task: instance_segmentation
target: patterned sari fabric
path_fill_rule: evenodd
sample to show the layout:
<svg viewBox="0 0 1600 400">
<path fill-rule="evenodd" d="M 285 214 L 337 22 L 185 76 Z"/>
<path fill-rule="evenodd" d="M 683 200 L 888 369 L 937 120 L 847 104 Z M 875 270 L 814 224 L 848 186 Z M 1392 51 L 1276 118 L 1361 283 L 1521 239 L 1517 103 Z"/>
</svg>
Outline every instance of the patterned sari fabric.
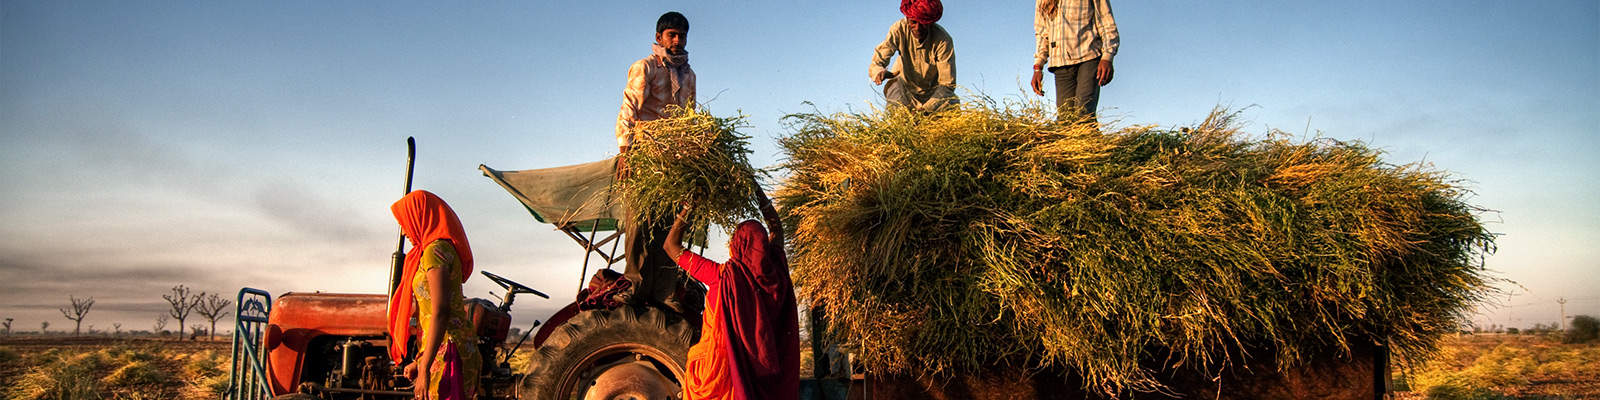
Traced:
<svg viewBox="0 0 1600 400">
<path fill-rule="evenodd" d="M 483 361 L 476 345 L 476 336 L 466 314 L 459 278 L 460 265 L 455 252 L 449 242 L 440 240 L 435 242 L 425 250 L 413 284 L 413 292 L 417 306 L 419 326 L 423 332 L 442 328 L 432 326 L 432 310 L 435 302 L 444 302 L 444 308 L 449 314 L 445 319 L 444 338 L 430 366 L 429 380 L 430 399 L 452 400 L 474 398 Z M 431 293 L 428 288 L 428 272 L 436 269 L 445 269 L 445 293 Z"/>
</svg>

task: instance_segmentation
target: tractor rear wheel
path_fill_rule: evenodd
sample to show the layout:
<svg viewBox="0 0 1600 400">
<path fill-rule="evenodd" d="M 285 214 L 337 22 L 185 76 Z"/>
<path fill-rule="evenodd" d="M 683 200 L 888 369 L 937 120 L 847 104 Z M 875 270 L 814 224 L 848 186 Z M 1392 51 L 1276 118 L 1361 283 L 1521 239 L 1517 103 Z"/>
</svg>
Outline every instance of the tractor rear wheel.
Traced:
<svg viewBox="0 0 1600 400">
<path fill-rule="evenodd" d="M 614 310 L 593 310 L 580 313 L 561 326 L 534 352 L 532 363 L 520 386 L 519 394 L 522 399 L 541 400 L 599 399 L 677 399 L 682 397 L 682 384 L 689 347 L 698 339 L 698 327 L 675 313 L 660 308 L 625 305 Z"/>
</svg>

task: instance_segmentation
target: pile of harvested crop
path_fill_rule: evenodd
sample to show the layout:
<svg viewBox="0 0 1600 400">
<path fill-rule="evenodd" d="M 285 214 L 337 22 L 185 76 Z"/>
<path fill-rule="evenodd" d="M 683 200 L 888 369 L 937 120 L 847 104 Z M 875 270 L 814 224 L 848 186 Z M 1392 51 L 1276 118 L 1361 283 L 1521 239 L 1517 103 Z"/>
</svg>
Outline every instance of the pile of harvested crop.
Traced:
<svg viewBox="0 0 1600 400">
<path fill-rule="evenodd" d="M 1086 388 L 1107 393 L 1162 390 L 1157 378 L 1164 370 L 1213 376 L 1246 358 L 1275 358 L 1283 368 L 1344 349 L 1357 340 L 1386 340 L 1401 357 L 1425 357 L 1435 351 L 1442 335 L 1456 330 L 1463 314 L 1493 289 L 1482 263 L 1494 244 L 1458 182 L 1424 164 L 1385 164 L 1380 152 L 1362 144 L 1325 139 L 1295 142 L 1276 134 L 1256 140 L 1239 133 L 1228 112 L 1214 112 L 1199 125 L 1175 131 L 1136 126 L 1109 133 L 1090 121 L 1057 121 L 1039 105 L 976 101 L 929 117 L 897 108 L 865 114 L 799 114 L 788 118 L 793 134 L 783 139 L 788 177 L 776 196 L 792 233 L 790 258 L 802 296 L 823 308 L 835 331 L 869 368 L 882 373 L 957 375 L 996 366 L 1064 368 L 1081 376 Z"/>
<path fill-rule="evenodd" d="M 743 115 L 725 118 L 713 116 L 708 111 L 673 107 L 665 118 L 640 122 L 630 150 L 624 156 L 628 171 L 625 178 L 618 182 L 623 197 L 629 199 L 630 211 L 647 220 L 664 220 L 676 214 L 684 203 L 694 204 L 696 216 L 725 227 L 733 227 L 739 222 L 759 215 L 754 203 L 755 191 L 759 189 L 755 174 L 759 171 L 749 165 L 748 137 L 738 133 L 739 129 L 748 127 Z"/>
</svg>

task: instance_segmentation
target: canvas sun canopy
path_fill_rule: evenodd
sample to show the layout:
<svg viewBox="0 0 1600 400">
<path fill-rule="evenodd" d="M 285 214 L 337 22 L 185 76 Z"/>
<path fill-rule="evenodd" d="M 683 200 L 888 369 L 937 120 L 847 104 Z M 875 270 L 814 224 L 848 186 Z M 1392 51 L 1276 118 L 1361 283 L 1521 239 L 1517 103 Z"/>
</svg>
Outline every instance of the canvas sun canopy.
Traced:
<svg viewBox="0 0 1600 400">
<path fill-rule="evenodd" d="M 615 174 L 615 158 L 608 158 L 601 161 L 551 168 L 510 171 L 499 171 L 480 164 L 480 169 L 485 175 L 499 184 L 524 205 L 538 221 L 554 225 L 559 229 L 575 229 L 582 232 L 605 231 L 616 230 L 624 209 L 620 197 L 612 195 L 611 190 Z"/>
</svg>

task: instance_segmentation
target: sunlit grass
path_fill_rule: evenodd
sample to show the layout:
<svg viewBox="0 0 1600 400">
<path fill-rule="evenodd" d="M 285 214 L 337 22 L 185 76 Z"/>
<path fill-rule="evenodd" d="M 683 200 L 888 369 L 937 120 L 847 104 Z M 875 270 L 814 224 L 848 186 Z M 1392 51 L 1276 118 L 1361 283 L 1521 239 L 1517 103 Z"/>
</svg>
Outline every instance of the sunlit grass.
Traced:
<svg viewBox="0 0 1600 400">
<path fill-rule="evenodd" d="M 947 112 L 925 115 L 900 108 L 856 114 L 798 114 L 787 118 L 792 134 L 782 139 L 787 177 L 776 196 L 792 233 L 790 260 L 803 296 L 825 308 L 834 328 L 867 367 L 880 373 L 963 374 L 996 365 L 1062 367 L 1081 376 L 1088 388 L 1107 393 L 1162 390 L 1155 376 L 1165 369 L 1206 376 L 1241 361 L 1242 354 L 1264 352 L 1285 367 L 1348 350 L 1349 343 L 1383 337 L 1404 358 L 1425 358 L 1435 351 L 1441 337 L 1460 327 L 1461 315 L 1492 290 L 1481 261 L 1493 248 L 1493 236 L 1477 221 L 1481 210 L 1466 202 L 1469 193 L 1456 178 L 1425 164 L 1392 164 L 1366 144 L 1321 138 L 1295 140 L 1277 132 L 1254 138 L 1240 132 L 1233 113 L 1214 110 L 1198 124 L 1178 130 L 1141 126 L 1109 130 L 1088 119 L 1059 120 L 1039 103 L 1002 103 L 980 97 Z"/>
<path fill-rule="evenodd" d="M 1399 378 L 1411 393 L 1432 399 L 1497 399 L 1594 398 L 1600 395 L 1600 344 L 1564 344 L 1552 337 L 1540 335 L 1464 335 L 1463 336 L 1449 339 L 1439 357 L 1431 361 L 1401 368 Z"/>
</svg>

